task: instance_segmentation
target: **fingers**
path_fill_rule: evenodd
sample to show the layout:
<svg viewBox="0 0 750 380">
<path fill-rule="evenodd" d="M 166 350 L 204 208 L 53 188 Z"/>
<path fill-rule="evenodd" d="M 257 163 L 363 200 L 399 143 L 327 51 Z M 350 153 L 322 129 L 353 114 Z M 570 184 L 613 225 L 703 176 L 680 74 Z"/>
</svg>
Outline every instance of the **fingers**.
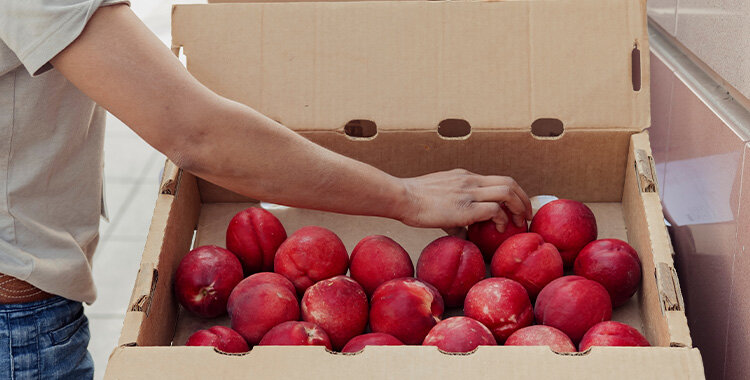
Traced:
<svg viewBox="0 0 750 380">
<path fill-rule="evenodd" d="M 507 217 L 504 212 L 501 212 L 500 204 L 496 202 L 491 201 L 489 202 L 476 202 L 472 203 L 468 210 L 469 212 L 468 218 L 470 223 L 484 221 L 492 219 L 498 226 L 502 225 L 503 230 L 508 221 Z"/>
<path fill-rule="evenodd" d="M 502 233 L 504 232 L 509 221 L 508 220 L 507 214 L 503 211 L 499 211 L 492 219 L 492 221 L 496 224 L 496 228 L 498 232 Z"/>
<path fill-rule="evenodd" d="M 527 214 L 527 209 L 525 204 L 520 198 L 517 193 L 508 186 L 502 185 L 504 186 L 481 187 L 474 190 L 474 195 L 477 202 L 493 202 L 504 203 L 511 213 L 514 224 L 520 227 L 525 223 L 525 217 Z M 505 214 L 502 212 L 498 212 L 498 218 L 500 214 Z"/>
<path fill-rule="evenodd" d="M 523 212 L 516 213 L 515 211 L 509 208 L 513 214 L 520 215 L 530 220 L 532 216 L 532 208 L 530 200 L 527 194 L 513 178 L 505 176 L 478 176 L 479 178 L 478 182 L 480 186 L 485 187 L 507 186 L 511 190 L 514 192 L 523 205 Z"/>
<path fill-rule="evenodd" d="M 467 235 L 467 231 L 466 228 L 462 227 L 451 227 L 449 228 L 443 228 L 444 231 L 449 235 L 457 237 L 462 239 L 466 239 Z"/>
</svg>

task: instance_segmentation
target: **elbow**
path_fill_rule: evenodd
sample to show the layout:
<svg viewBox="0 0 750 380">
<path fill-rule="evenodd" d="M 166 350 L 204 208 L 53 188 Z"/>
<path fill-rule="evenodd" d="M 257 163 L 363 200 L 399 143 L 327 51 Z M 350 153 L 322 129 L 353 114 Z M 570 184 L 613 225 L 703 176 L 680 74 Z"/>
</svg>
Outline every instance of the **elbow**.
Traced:
<svg viewBox="0 0 750 380">
<path fill-rule="evenodd" d="M 181 149 L 174 149 L 169 154 L 165 154 L 169 160 L 173 162 L 179 168 L 194 174 L 198 174 L 200 172 L 204 170 L 200 164 L 201 160 L 196 157 L 191 153 Z"/>
<path fill-rule="evenodd" d="M 167 157 L 171 161 L 180 168 L 193 174 L 200 176 L 211 172 L 212 168 L 210 166 L 212 160 L 209 159 L 211 153 L 207 151 L 208 147 L 204 144 L 205 139 L 198 138 L 192 134 L 187 134 L 171 141 L 166 149 L 162 151 Z"/>
<path fill-rule="evenodd" d="M 212 154 L 211 133 L 212 121 L 201 115 L 208 114 L 216 114 L 212 112 L 196 113 L 192 112 L 180 112 L 170 116 L 161 130 L 167 132 L 162 139 L 159 150 L 176 165 L 182 169 L 197 175 L 204 174 L 212 170 L 210 166 L 214 160 L 210 159 Z"/>
<path fill-rule="evenodd" d="M 151 145 L 163 154 L 178 167 L 191 173 L 198 174 L 203 172 L 208 169 L 204 167 L 207 161 L 201 147 L 205 145 L 200 142 L 205 140 L 207 132 L 201 130 L 201 126 L 197 126 L 190 125 L 188 120 L 179 120 L 175 119 L 161 123 L 160 133 L 156 136 L 152 136 L 151 141 L 147 140 Z"/>
</svg>

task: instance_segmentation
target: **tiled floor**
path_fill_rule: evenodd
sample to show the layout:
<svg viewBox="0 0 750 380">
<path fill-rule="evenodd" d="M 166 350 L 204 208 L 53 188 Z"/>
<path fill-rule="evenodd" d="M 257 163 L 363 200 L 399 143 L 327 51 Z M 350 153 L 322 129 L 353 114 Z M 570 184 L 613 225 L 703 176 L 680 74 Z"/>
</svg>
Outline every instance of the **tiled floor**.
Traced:
<svg viewBox="0 0 750 380">
<path fill-rule="evenodd" d="M 109 223 L 102 221 L 100 229 L 101 236 L 99 246 L 93 262 L 93 271 L 98 290 L 98 300 L 86 309 L 90 321 L 91 337 L 89 348 L 95 363 L 95 379 L 102 379 L 108 358 L 117 343 L 125 313 L 137 273 L 157 194 L 160 173 L 165 157 L 147 144 L 115 117 L 108 115 L 105 142 L 105 166 L 106 196 L 110 219 Z M 131 8 L 167 46 L 170 40 L 170 14 L 171 2 L 163 0 L 131 0 Z"/>
<path fill-rule="evenodd" d="M 105 146 L 105 167 L 106 193 L 110 222 L 103 221 L 100 228 L 101 240 L 93 262 L 93 272 L 98 291 L 98 299 L 93 305 L 86 307 L 89 318 L 92 338 L 89 348 L 95 362 L 96 379 L 101 379 L 110 353 L 116 345 L 130 296 L 137 273 L 157 194 L 160 170 L 165 158 L 128 129 L 124 124 L 110 115 L 107 121 L 107 130 Z"/>
</svg>

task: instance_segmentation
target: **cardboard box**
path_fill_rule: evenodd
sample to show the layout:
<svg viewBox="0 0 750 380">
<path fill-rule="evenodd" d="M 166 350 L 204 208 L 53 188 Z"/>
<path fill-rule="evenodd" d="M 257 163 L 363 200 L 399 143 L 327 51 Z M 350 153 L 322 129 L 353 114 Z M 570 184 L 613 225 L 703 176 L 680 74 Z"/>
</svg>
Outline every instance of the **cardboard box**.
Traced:
<svg viewBox="0 0 750 380">
<path fill-rule="evenodd" d="M 506 1 L 502 2 L 361 2 L 221 4 L 176 6 L 173 10 L 173 44 L 175 52 L 184 51 L 189 71 L 213 91 L 253 107 L 323 146 L 376 166 L 399 177 L 461 167 L 478 173 L 511 175 L 531 194 L 549 194 L 585 201 L 596 214 L 601 237 L 626 239 L 640 254 L 644 276 L 641 290 L 629 303 L 615 311 L 613 319 L 627 322 L 642 331 L 654 347 L 596 347 L 581 354 L 556 354 L 546 347 L 482 347 L 466 355 L 445 354 L 432 347 L 410 346 L 368 347 L 359 354 L 336 354 L 319 347 L 257 347 L 247 354 L 225 354 L 208 347 L 180 347 L 195 329 L 227 320 L 201 321 L 180 310 L 172 293 L 172 278 L 179 260 L 193 246 L 224 243 L 224 230 L 235 212 L 259 203 L 211 184 L 167 163 L 141 265 L 119 343 L 110 358 L 106 375 L 108 379 L 161 378 L 291 378 L 295 379 L 424 378 L 531 378 L 702 379 L 703 371 L 700 353 L 692 345 L 659 199 L 647 133 L 642 131 L 649 125 L 648 45 L 644 2 L 637 0 Z M 386 219 L 340 215 L 292 208 L 271 207 L 290 234 L 303 225 L 315 224 L 330 228 L 340 236 L 349 250 L 366 234 L 388 234 L 403 245 L 415 261 L 425 244 L 442 234 L 440 230 L 414 229 Z"/>
</svg>

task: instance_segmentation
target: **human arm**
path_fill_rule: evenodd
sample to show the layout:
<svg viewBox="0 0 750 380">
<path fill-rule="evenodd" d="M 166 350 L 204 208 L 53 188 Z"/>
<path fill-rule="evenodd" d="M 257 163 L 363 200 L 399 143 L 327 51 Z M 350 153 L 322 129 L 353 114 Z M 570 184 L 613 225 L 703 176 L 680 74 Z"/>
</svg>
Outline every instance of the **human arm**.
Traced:
<svg viewBox="0 0 750 380">
<path fill-rule="evenodd" d="M 505 214 L 500 211 L 500 203 L 506 203 L 518 224 L 530 216 L 530 204 L 522 189 L 508 176 L 480 176 L 459 170 L 406 179 L 396 178 L 371 166 L 348 158 L 318 146 L 249 107 L 219 96 L 198 82 L 125 5 L 99 8 L 78 38 L 51 61 L 54 67 L 83 92 L 123 121 L 145 140 L 184 169 L 212 182 L 244 195 L 286 205 L 344 213 L 389 217 L 418 227 L 459 227 L 481 220 L 494 219 L 500 226 L 505 224 Z"/>
</svg>

